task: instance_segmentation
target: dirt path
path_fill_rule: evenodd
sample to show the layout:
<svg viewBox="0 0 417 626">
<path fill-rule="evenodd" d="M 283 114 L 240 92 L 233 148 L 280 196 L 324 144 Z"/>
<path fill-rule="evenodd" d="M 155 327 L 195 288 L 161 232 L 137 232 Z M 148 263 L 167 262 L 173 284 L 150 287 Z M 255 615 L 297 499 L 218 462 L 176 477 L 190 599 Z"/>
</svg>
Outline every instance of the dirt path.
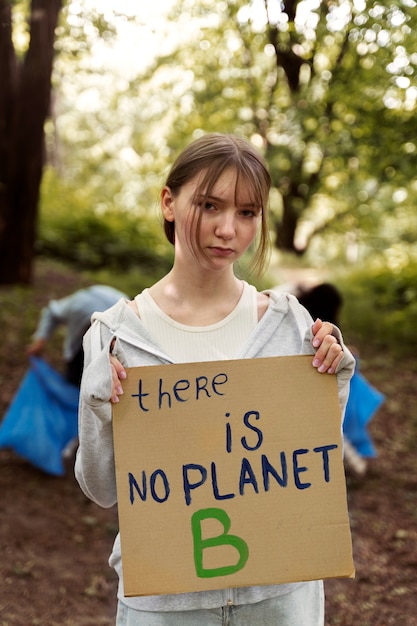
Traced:
<svg viewBox="0 0 417 626">
<path fill-rule="evenodd" d="M 55 478 L 43 474 L 9 451 L 0 450 L 0 580 L 0 626 L 109 626 L 114 624 L 116 588 L 116 577 L 106 563 L 117 529 L 116 509 L 100 509 L 85 498 L 75 481 L 70 462 L 65 477 Z M 386 396 L 386 401 L 370 428 L 379 452 L 363 481 L 348 480 L 348 494 L 357 574 L 355 580 L 334 580 L 326 582 L 327 626 L 417 626 L 417 408 L 416 385 L 417 363 L 412 359 L 399 363 L 388 355 L 370 353 L 362 360 L 362 371 Z M 0 407 L 2 415 L 26 369 L 24 347 L 35 325 L 39 308 L 52 295 L 63 295 L 78 286 L 78 276 L 44 268 L 38 273 L 34 290 L 0 291 L 0 320 L 5 328 L 0 365 Z M 59 363 L 58 342 L 50 354 L 52 362 Z"/>
</svg>

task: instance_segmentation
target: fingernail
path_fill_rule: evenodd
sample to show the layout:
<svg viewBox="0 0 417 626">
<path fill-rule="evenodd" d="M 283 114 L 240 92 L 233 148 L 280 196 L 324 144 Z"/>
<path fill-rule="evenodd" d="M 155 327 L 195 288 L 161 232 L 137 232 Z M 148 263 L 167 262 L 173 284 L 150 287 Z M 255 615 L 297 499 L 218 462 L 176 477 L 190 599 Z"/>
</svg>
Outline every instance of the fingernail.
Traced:
<svg viewBox="0 0 417 626">
<path fill-rule="evenodd" d="M 316 339 L 313 340 L 313 346 L 315 347 L 319 347 L 320 345 L 320 340 L 316 338 Z"/>
<path fill-rule="evenodd" d="M 116 388 L 116 392 L 118 395 L 122 395 L 124 392 L 123 393 L 123 389 L 119 384 Z"/>
<path fill-rule="evenodd" d="M 324 373 L 326 370 L 326 369 L 325 365 L 321 365 L 318 369 L 318 370 L 320 373 Z"/>
<path fill-rule="evenodd" d="M 114 395 L 111 400 L 113 404 L 114 403 L 118 403 L 119 401 L 119 397 L 116 395 Z"/>
<path fill-rule="evenodd" d="M 125 371 L 123 369 L 120 373 L 120 378 L 122 379 L 126 379 L 127 377 L 127 375 Z"/>
<path fill-rule="evenodd" d="M 321 363 L 319 359 L 314 359 L 313 362 L 313 366 L 315 367 L 319 367 L 320 363 Z"/>
</svg>

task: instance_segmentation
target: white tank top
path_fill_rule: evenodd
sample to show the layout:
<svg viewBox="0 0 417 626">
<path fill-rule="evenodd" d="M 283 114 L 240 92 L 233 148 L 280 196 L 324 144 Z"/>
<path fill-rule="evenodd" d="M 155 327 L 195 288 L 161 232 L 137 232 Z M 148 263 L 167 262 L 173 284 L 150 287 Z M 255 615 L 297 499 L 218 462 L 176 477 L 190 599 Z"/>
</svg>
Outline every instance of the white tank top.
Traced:
<svg viewBox="0 0 417 626">
<path fill-rule="evenodd" d="M 243 281 L 243 289 L 241 297 L 235 309 L 223 319 L 213 325 L 203 326 L 190 326 L 179 323 L 169 317 L 156 303 L 150 294 L 147 288 L 135 298 L 141 320 L 148 331 L 155 339 L 158 345 L 176 362 L 181 363 L 201 361 L 206 361 L 237 358 L 242 348 L 258 322 L 257 303 L 257 292 L 255 287 Z"/>
</svg>

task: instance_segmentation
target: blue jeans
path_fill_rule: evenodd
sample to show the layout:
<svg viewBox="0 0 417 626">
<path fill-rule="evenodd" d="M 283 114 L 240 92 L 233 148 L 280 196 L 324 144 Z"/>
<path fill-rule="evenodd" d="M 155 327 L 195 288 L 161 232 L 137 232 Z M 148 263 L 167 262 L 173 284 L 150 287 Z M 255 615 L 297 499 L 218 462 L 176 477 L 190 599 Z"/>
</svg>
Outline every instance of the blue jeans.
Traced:
<svg viewBox="0 0 417 626">
<path fill-rule="evenodd" d="M 116 622 L 116 626 L 324 626 L 324 594 L 322 581 L 312 581 L 301 587 L 294 592 L 261 601 L 255 604 L 235 605 L 212 609 L 166 612 L 153 612 L 134 610 L 119 600 Z"/>
</svg>

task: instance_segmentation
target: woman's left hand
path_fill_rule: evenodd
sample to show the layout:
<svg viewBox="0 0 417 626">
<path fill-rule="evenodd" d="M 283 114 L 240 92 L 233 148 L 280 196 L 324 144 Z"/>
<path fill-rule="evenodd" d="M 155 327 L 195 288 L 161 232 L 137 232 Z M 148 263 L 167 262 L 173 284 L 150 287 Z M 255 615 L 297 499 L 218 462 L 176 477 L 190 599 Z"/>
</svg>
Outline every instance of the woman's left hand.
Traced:
<svg viewBox="0 0 417 626">
<path fill-rule="evenodd" d="M 313 338 L 312 342 L 313 347 L 317 349 L 313 359 L 313 366 L 321 373 L 334 374 L 343 357 L 343 351 L 342 347 L 337 340 L 332 334 L 334 328 L 333 324 L 317 319 L 312 326 Z"/>
</svg>

